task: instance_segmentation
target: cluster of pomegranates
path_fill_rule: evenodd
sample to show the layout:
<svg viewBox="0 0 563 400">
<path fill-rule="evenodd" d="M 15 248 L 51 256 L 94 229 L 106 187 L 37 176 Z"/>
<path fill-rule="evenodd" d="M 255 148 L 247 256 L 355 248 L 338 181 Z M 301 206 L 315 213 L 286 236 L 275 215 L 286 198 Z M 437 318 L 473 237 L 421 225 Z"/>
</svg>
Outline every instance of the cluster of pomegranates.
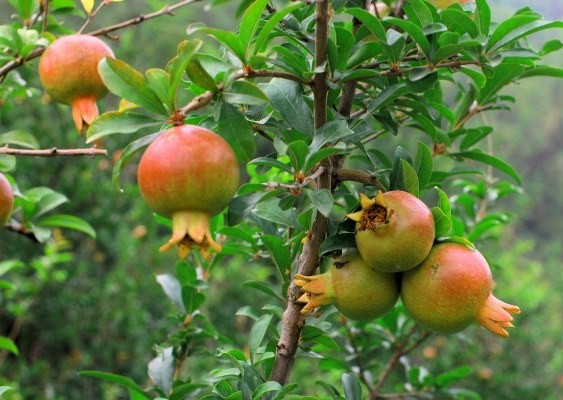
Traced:
<svg viewBox="0 0 563 400">
<path fill-rule="evenodd" d="M 457 333 L 476 322 L 496 334 L 505 338 L 509 335 L 506 329 L 512 327 L 512 314 L 521 312 L 518 307 L 500 301 L 492 294 L 493 282 L 491 271 L 484 257 L 476 250 L 459 243 L 449 242 L 435 243 L 435 227 L 431 211 L 420 199 L 404 191 L 391 191 L 386 193 L 378 192 L 373 200 L 361 194 L 361 210 L 347 216 L 357 223 L 355 236 L 357 249 L 334 259 L 326 274 L 311 276 L 296 275 L 293 283 L 301 288 L 303 294 L 298 300 L 306 305 L 301 310 L 305 314 L 322 305 L 333 304 L 346 317 L 357 320 L 370 320 L 381 316 L 393 308 L 400 296 L 406 310 L 416 322 L 426 329 L 440 333 Z"/>
</svg>

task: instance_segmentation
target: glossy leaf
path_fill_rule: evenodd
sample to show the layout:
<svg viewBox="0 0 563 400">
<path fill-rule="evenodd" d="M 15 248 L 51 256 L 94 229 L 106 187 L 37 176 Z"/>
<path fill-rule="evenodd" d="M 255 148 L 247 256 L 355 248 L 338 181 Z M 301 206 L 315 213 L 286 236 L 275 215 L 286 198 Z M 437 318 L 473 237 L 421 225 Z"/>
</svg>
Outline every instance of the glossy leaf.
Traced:
<svg viewBox="0 0 563 400">
<path fill-rule="evenodd" d="M 38 149 L 40 146 L 38 141 L 33 134 L 25 131 L 18 130 L 15 130 L 0 134 L 0 146 L 10 145 L 10 146 L 14 145 L 20 147 L 31 149 Z"/>
<path fill-rule="evenodd" d="M 13 341 L 9 338 L 4 336 L 0 336 L 0 350 L 5 350 L 12 353 L 17 356 L 19 355 L 19 351 L 18 348 Z"/>
<path fill-rule="evenodd" d="M 327 189 L 311 190 L 305 189 L 304 191 L 315 207 L 320 213 L 326 217 L 329 216 L 333 206 L 333 197 L 331 192 Z"/>
<path fill-rule="evenodd" d="M 100 116 L 91 124 L 86 133 L 87 139 L 87 143 L 91 143 L 104 137 L 117 134 L 126 134 L 135 133 L 142 129 L 149 128 L 154 128 L 158 126 L 162 126 L 165 122 L 163 119 L 159 120 L 147 115 L 129 111 L 113 111 L 105 113 Z"/>
<path fill-rule="evenodd" d="M 224 100 L 228 103 L 235 104 L 258 105 L 264 104 L 268 102 L 268 98 L 264 92 L 260 88 L 250 81 L 240 81 L 235 81 L 235 82 L 223 91 Z"/>
<path fill-rule="evenodd" d="M 98 371 L 90 370 L 79 371 L 77 375 L 83 376 L 90 377 L 103 380 L 108 382 L 115 383 L 128 389 L 142 396 L 142 398 L 149 400 L 153 398 L 140 387 L 130 378 L 115 374 Z"/>
<path fill-rule="evenodd" d="M 41 218 L 40 220 L 36 222 L 36 226 L 47 227 L 56 227 L 70 229 L 82 232 L 86 234 L 95 239 L 96 237 L 96 233 L 93 227 L 88 223 L 82 219 L 78 217 L 71 215 L 60 214 L 56 214 Z"/>
<path fill-rule="evenodd" d="M 250 124 L 239 110 L 233 106 L 227 103 L 223 103 L 220 114 L 216 131 L 220 133 L 222 137 L 226 140 L 233 149 L 240 163 L 245 163 L 251 160 L 255 153 L 256 149 L 256 144 L 254 136 L 254 132 Z"/>
<path fill-rule="evenodd" d="M 194 57 L 188 64 L 186 68 L 186 72 L 188 76 L 193 83 L 198 86 L 206 90 L 209 90 L 213 92 L 218 92 L 218 87 L 215 81 L 203 66 L 199 59 Z"/>
<path fill-rule="evenodd" d="M 358 378 L 355 373 L 344 373 L 342 376 L 342 384 L 344 393 L 347 400 L 362 400 L 362 387 Z"/>
<path fill-rule="evenodd" d="M 289 14 L 298 8 L 303 6 L 303 3 L 295 3 L 289 5 L 273 14 L 259 31 L 254 45 L 254 54 L 258 53 L 264 50 L 265 43 L 267 45 L 268 36 L 277 25 Z"/>
<path fill-rule="evenodd" d="M 387 35 L 384 27 L 382 23 L 378 18 L 367 11 L 363 9 L 359 8 L 351 8 L 345 11 L 353 16 L 363 23 L 375 37 L 377 39 L 383 43 L 387 43 Z"/>
<path fill-rule="evenodd" d="M 271 314 L 267 314 L 260 317 L 254 324 L 250 332 L 249 337 L 249 349 L 251 357 L 252 361 L 257 352 L 259 347 L 262 342 L 267 331 L 273 316 Z"/>
<path fill-rule="evenodd" d="M 452 157 L 459 157 L 473 160 L 484 163 L 493 167 L 505 173 L 512 178 L 519 184 L 521 184 L 521 179 L 517 173 L 512 166 L 503 160 L 497 157 L 478 151 L 463 151 L 465 152 L 452 153 L 448 154 Z"/>
<path fill-rule="evenodd" d="M 256 0 L 248 7 L 242 17 L 241 22 L 239 28 L 239 35 L 242 46 L 246 48 L 245 57 L 248 55 L 248 49 L 250 45 L 251 40 L 253 37 L 260 21 L 263 12 L 268 3 L 268 0 Z"/>
<path fill-rule="evenodd" d="M 175 99 L 182 77 L 188 66 L 196 53 L 202 45 L 201 40 L 184 40 L 177 46 L 177 54 L 168 64 L 167 69 L 170 75 L 169 98 Z"/>
<path fill-rule="evenodd" d="M 120 156 L 113 169 L 112 176 L 112 182 L 117 189 L 119 186 L 119 176 L 122 170 L 128 163 L 136 154 L 155 140 L 159 136 L 161 132 L 157 132 L 150 135 L 145 136 L 130 143 L 124 148 L 120 155 Z"/>
<path fill-rule="evenodd" d="M 428 146 L 421 142 L 418 142 L 417 153 L 416 153 L 413 166 L 414 166 L 419 182 L 419 191 L 422 192 L 426 187 L 431 178 L 433 169 L 433 161 L 432 152 Z"/>
<path fill-rule="evenodd" d="M 445 237 L 450 231 L 452 227 L 452 222 L 451 218 L 446 215 L 441 208 L 437 207 L 433 207 L 431 210 L 434 219 L 435 229 L 435 234 L 437 238 Z"/>
</svg>

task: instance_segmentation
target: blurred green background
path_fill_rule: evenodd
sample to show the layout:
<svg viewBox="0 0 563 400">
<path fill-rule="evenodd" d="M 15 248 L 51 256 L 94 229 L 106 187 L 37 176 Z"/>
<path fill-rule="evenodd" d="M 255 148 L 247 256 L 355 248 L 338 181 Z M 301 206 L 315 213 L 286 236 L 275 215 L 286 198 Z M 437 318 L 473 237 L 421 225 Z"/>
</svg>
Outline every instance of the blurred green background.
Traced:
<svg viewBox="0 0 563 400">
<path fill-rule="evenodd" d="M 0 353 L 0 383 L 15 387 L 7 399 L 117 399 L 124 395 L 114 386 L 76 375 L 79 370 L 95 369 L 127 375 L 144 385 L 147 381 L 146 364 L 154 356 L 153 349 L 176 324 L 169 316 L 172 310 L 155 279 L 155 273 L 172 272 L 176 254 L 159 254 L 158 247 L 167 239 L 167 229 L 156 224 L 149 209 L 141 202 L 135 180 L 135 161 L 121 177 L 122 193 L 111 186 L 112 159 L 95 158 L 45 159 L 21 157 L 13 174 L 21 189 L 47 185 L 70 197 L 62 212 L 81 216 L 95 227 L 98 237 L 95 241 L 82 234 L 66 231 L 58 233 L 56 244 L 47 249 L 7 230 L 0 230 L 0 260 L 22 258 L 29 264 L 13 278 L 18 280 L 18 292 L 0 297 L 0 335 L 15 337 L 21 353 L 19 357 Z M 414 354 L 432 371 L 470 364 L 475 373 L 460 383 L 479 392 L 484 399 L 562 399 L 563 385 L 563 275 L 561 271 L 563 229 L 559 218 L 563 213 L 562 173 L 563 169 L 563 118 L 561 114 L 563 81 L 552 79 L 531 79 L 505 92 L 518 100 L 511 111 L 494 111 L 483 116 L 496 128 L 493 144 L 497 155 L 512 162 L 523 178 L 523 195 L 506 201 L 506 208 L 516 216 L 502 239 L 485 244 L 485 253 L 494 262 L 499 297 L 522 307 L 509 340 L 502 340 L 476 327 L 451 337 L 435 335 Z M 177 43 L 186 37 L 186 27 L 195 21 L 226 28 L 235 26 L 233 1 L 208 11 L 204 1 L 177 10 L 174 17 L 166 16 L 117 32 L 119 40 L 111 44 L 116 55 L 140 70 L 161 66 L 175 54 Z M 243 346 L 249 322 L 235 315 L 237 308 L 249 304 L 259 308 L 264 300 L 239 285 L 248 278 L 267 274 L 266 268 L 243 259 L 213 270 L 213 289 L 206 307 L 220 332 Z M 3 104 L 0 113 L 0 133 L 16 129 L 33 132 L 43 147 L 83 147 L 83 139 L 77 137 L 67 107 L 46 102 L 39 89 L 34 96 Z M 92 28 L 104 26 L 162 7 L 167 2 L 152 0 L 136 0 L 113 4 L 97 17 Z M 506 17 L 527 4 L 550 19 L 563 19 L 563 3 L 559 0 L 535 2 L 520 0 L 491 0 L 494 21 Z M 39 88 L 35 62 L 17 71 L 34 87 Z M 104 144 L 113 155 L 131 139 L 114 136 Z M 204 380 L 216 361 L 213 356 L 196 360 Z M 9 23 L 11 9 L 4 1 L 0 2 L 0 24 Z M 67 26 L 75 30 L 82 23 L 79 17 L 69 16 L 64 18 Z M 109 97 L 100 104 L 102 110 L 116 108 L 116 99 Z M 561 51 L 546 60 L 552 65 L 563 66 Z M 53 254 L 64 254 L 68 249 L 73 255 L 72 261 L 60 262 Z M 536 35 L 538 44 L 552 37 Z"/>
</svg>

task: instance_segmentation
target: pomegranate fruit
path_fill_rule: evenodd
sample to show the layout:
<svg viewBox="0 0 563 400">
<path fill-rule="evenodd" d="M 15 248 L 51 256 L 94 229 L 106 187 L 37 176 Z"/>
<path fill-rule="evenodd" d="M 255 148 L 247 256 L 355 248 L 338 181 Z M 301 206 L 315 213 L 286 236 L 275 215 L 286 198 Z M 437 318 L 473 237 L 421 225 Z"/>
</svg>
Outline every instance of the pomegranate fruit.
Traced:
<svg viewBox="0 0 563 400">
<path fill-rule="evenodd" d="M 61 37 L 53 42 L 45 51 L 41 57 L 39 64 L 39 76 L 45 91 L 56 101 L 72 105 L 72 116 L 79 133 L 83 133 L 92 122 L 99 114 L 96 101 L 107 94 L 107 90 L 98 72 L 98 64 L 106 56 L 114 57 L 113 52 L 104 42 L 97 38 L 89 35 L 76 34 Z"/>
<path fill-rule="evenodd" d="M 0 227 L 6 225 L 10 218 L 13 210 L 13 203 L 14 199 L 12 187 L 4 175 L 0 172 Z"/>
<path fill-rule="evenodd" d="M 478 251 L 457 243 L 442 243 L 434 246 L 426 260 L 417 268 L 404 273 L 401 286 L 401 296 L 405 308 L 415 321 L 429 330 L 441 333 L 455 333 L 464 329 L 475 321 L 499 336 L 508 337 L 509 333 L 504 329 L 513 327 L 511 314 L 520 313 L 519 307 L 500 301 L 492 294 L 493 282 L 491 271 L 485 259 Z"/>
<path fill-rule="evenodd" d="M 217 214 L 230 202 L 239 185 L 239 169 L 237 159 L 232 149 L 226 141 L 212 131 L 194 125 L 184 125 L 174 127 L 164 132 L 147 148 L 140 161 L 138 168 L 138 182 L 141 193 L 148 206 L 158 214 L 172 219 L 173 229 L 172 237 L 159 251 L 165 251 L 177 244 L 180 258 L 185 258 L 193 245 L 197 246 L 204 256 L 208 256 L 210 247 L 217 251 L 221 250 L 220 245 L 215 242 L 211 235 L 209 225 L 211 217 Z"/>
<path fill-rule="evenodd" d="M 433 245 L 435 234 L 434 220 L 431 211 L 421 200 L 407 192 L 401 191 L 391 191 L 386 193 L 378 192 L 372 201 L 361 193 L 360 200 L 362 210 L 348 215 L 350 219 L 356 221 L 356 229 L 355 240 L 360 254 L 367 264 L 374 269 L 384 272 L 392 273 L 409 270 L 415 267 L 425 259 Z"/>
<path fill-rule="evenodd" d="M 311 276 L 295 275 L 293 283 L 300 287 L 304 293 L 297 301 L 306 303 L 301 312 L 305 314 L 322 305 L 334 304 L 337 309 L 346 317 L 355 320 L 370 320 L 380 317 L 393 308 L 399 298 L 399 290 L 396 275 L 373 270 L 363 260 L 357 251 L 352 251 L 342 256 L 334 259 L 327 272 L 323 274 Z"/>
</svg>

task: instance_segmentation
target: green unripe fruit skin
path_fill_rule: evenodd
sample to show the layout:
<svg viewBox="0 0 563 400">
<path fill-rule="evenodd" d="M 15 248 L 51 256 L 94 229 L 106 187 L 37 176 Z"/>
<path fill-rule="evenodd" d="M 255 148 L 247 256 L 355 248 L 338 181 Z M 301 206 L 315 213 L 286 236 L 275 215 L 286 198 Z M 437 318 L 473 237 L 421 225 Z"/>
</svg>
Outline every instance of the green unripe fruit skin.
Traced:
<svg viewBox="0 0 563 400">
<path fill-rule="evenodd" d="M 12 188 L 10 184 L 4 175 L 0 172 L 0 227 L 6 225 L 10 218 L 13 210 L 14 197 Z"/>
<path fill-rule="evenodd" d="M 435 228 L 434 221 L 431 211 L 421 200 L 407 192 L 401 191 L 392 191 L 382 194 L 389 210 L 394 210 L 388 223 L 375 230 L 360 228 L 361 223 L 356 223 L 356 244 L 361 255 L 368 265 L 375 269 L 383 272 L 394 273 L 408 270 L 414 268 L 424 260 L 432 247 L 435 236 Z"/>
</svg>

